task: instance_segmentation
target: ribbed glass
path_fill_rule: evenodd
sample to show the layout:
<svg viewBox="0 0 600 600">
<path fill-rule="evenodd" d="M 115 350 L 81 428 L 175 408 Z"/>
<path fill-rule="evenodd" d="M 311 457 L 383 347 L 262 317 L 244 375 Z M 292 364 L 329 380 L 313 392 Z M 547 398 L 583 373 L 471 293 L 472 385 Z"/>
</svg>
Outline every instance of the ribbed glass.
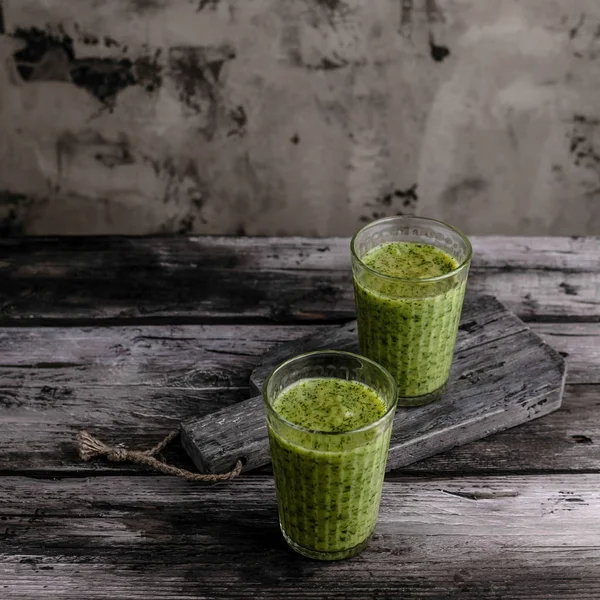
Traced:
<svg viewBox="0 0 600 600">
<path fill-rule="evenodd" d="M 471 258 L 472 250 L 468 238 L 447 224 L 430 219 L 410 216 L 385 218 L 368 224 L 352 238 L 351 247 L 360 353 L 385 367 L 395 378 L 399 392 L 399 404 L 405 406 L 424 404 L 439 398 L 449 376 Z M 419 279 L 400 278 L 381 274 L 364 264 L 362 258 L 376 247 L 389 242 L 411 242 L 435 246 L 457 260 L 457 268 L 442 276 Z"/>
<path fill-rule="evenodd" d="M 320 351 L 297 356 L 278 367 L 266 381 L 263 393 L 267 411 L 267 421 L 277 496 L 280 524 L 284 537 L 290 546 L 303 555 L 322 560 L 337 560 L 355 555 L 367 545 L 376 523 L 389 445 L 392 423 L 397 401 L 397 390 L 392 376 L 376 363 L 355 354 L 335 351 Z M 312 378 L 337 378 L 361 382 L 375 391 L 383 401 L 386 411 L 378 420 L 358 429 L 339 433 L 312 431 L 298 426 L 282 418 L 273 408 L 273 403 L 284 389 L 300 380 Z"/>
</svg>

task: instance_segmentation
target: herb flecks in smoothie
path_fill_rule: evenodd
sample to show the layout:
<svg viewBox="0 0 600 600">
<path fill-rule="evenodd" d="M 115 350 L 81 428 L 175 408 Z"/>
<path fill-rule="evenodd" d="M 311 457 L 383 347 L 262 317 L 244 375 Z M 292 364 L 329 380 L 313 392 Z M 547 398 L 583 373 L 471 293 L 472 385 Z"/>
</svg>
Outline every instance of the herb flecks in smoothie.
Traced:
<svg viewBox="0 0 600 600">
<path fill-rule="evenodd" d="M 422 279 L 443 276 L 453 271 L 459 266 L 456 260 L 442 250 L 430 245 L 404 242 L 390 242 L 378 246 L 370 251 L 362 258 L 362 262 L 367 266 L 383 275 L 401 278 L 416 279 Z"/>
<path fill-rule="evenodd" d="M 359 428 L 374 422 L 384 415 L 386 409 L 384 403 L 374 390 L 359 382 L 330 378 L 302 380 L 284 390 L 277 398 L 273 405 L 274 410 L 285 419 L 306 429 L 325 432 L 344 432 Z"/>
<path fill-rule="evenodd" d="M 390 242 L 375 247 L 361 258 L 362 263 L 375 272 L 364 271 L 355 276 L 355 288 L 360 352 L 364 355 L 386 367 L 395 378 L 400 397 L 411 398 L 427 395 L 441 388 L 448 378 L 467 279 L 460 274 L 443 277 L 455 271 L 459 266 L 456 260 L 444 251 L 431 245 L 406 242 Z"/>
<path fill-rule="evenodd" d="M 306 551 L 326 553 L 335 558 L 365 542 L 371 534 L 376 523 L 388 450 L 391 427 L 378 425 L 364 430 L 359 429 L 377 421 L 386 413 L 386 404 L 374 389 L 358 382 L 335 378 L 306 378 L 283 390 L 273 403 L 273 409 L 287 421 L 321 433 L 314 433 L 289 426 L 278 426 L 268 419 L 270 443 L 282 529 L 292 540 Z"/>
</svg>

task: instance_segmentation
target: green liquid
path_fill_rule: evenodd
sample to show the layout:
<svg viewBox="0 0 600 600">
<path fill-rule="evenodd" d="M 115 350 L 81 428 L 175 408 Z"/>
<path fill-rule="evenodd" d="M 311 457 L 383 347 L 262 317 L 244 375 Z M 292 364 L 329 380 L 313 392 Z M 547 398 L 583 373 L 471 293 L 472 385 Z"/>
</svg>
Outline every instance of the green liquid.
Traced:
<svg viewBox="0 0 600 600">
<path fill-rule="evenodd" d="M 391 430 L 388 423 L 362 431 L 351 431 L 368 425 L 380 419 L 387 409 L 383 400 L 373 389 L 358 382 L 334 378 L 315 378 L 302 380 L 283 390 L 273 403 L 273 409 L 284 419 L 304 428 L 318 430 L 313 433 L 278 424 L 273 420 L 269 420 L 270 445 L 277 492 L 280 521 L 284 534 L 298 550 L 314 558 L 337 559 L 352 555 L 362 544 L 367 542 L 375 526 L 377 518 Z"/>
<path fill-rule="evenodd" d="M 441 281 L 415 283 L 410 281 L 390 280 L 365 272 L 355 284 L 360 353 L 382 365 L 395 377 L 400 397 L 415 397 L 427 395 L 441 388 L 448 380 L 466 284 L 466 277 L 452 276 Z M 421 279 L 441 276 L 450 273 L 458 267 L 457 261 L 442 250 L 431 245 L 403 242 L 391 242 L 375 247 L 361 259 L 364 264 L 380 274 L 404 279 Z"/>
</svg>

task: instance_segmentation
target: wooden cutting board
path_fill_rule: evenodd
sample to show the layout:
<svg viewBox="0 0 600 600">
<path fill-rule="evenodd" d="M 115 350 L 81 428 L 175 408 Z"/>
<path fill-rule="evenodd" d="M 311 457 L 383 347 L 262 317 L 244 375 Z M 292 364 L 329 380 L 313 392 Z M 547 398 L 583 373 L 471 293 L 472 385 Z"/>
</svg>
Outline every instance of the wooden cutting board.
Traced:
<svg viewBox="0 0 600 600">
<path fill-rule="evenodd" d="M 394 420 L 387 469 L 392 470 L 545 415 L 559 408 L 562 400 L 566 371 L 565 360 L 495 298 L 490 296 L 467 297 L 463 309 L 449 382 L 443 398 L 436 402 L 425 406 L 398 409 Z M 243 458 L 245 471 L 270 463 L 265 412 L 260 392 L 267 377 L 274 367 L 290 357 L 313 350 L 334 349 L 358 352 L 356 320 L 346 325 L 279 346 L 266 354 L 251 375 L 251 384 L 258 396 L 208 415 L 183 422 L 181 428 L 183 446 L 202 472 L 223 472 L 229 470 L 239 458 Z"/>
</svg>

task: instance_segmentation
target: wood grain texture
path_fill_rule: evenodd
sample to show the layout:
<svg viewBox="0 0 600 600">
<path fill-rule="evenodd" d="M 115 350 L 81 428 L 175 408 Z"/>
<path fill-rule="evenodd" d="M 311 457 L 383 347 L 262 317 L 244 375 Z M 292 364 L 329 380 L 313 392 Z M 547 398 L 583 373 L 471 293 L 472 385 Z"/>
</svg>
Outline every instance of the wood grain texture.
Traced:
<svg viewBox="0 0 600 600">
<path fill-rule="evenodd" d="M 271 462 L 264 404 L 262 396 L 257 396 L 236 404 L 232 407 L 224 408 L 201 417 L 193 417 L 182 422 L 180 428 L 182 445 L 200 472 L 209 473 L 221 473 L 230 470 L 238 460 L 243 461 L 243 471 L 249 471 L 268 464 Z"/>
<path fill-rule="evenodd" d="M 5 477 L 0 492 L 0 583 L 3 600 L 59 598 L 66 600 L 218 599 L 277 598 L 393 599 L 397 598 L 526 600 L 555 598 L 593 600 L 600 596 L 600 538 L 597 534 L 597 520 L 600 509 L 600 474 L 513 477 L 405 479 L 384 483 L 380 517 L 374 537 L 366 552 L 351 560 L 328 564 L 303 559 L 286 548 L 278 529 L 274 487 L 271 477 L 244 477 L 224 485 L 202 486 L 162 477 L 98 477 L 91 479 L 38 480 L 21 477 Z"/>
<path fill-rule="evenodd" d="M 394 420 L 387 466 L 388 471 L 406 466 L 436 454 L 547 414 L 560 407 L 566 370 L 563 358 L 492 297 L 486 296 L 465 302 L 448 387 L 442 399 L 426 406 L 398 409 Z M 205 416 L 184 421 L 181 427 L 183 444 L 199 470 L 217 473 L 231 469 L 238 459 L 244 459 L 246 471 L 269 463 L 268 439 L 264 408 L 260 398 L 254 398 Z M 332 332 L 325 332 L 280 347 L 267 354 L 252 374 L 251 381 L 257 392 L 261 389 L 269 372 L 284 360 L 298 354 L 321 349 L 333 349 L 359 352 L 355 321 Z"/>
<path fill-rule="evenodd" d="M 528 331 L 528 327 L 497 300 L 491 297 L 475 297 L 471 295 L 465 299 L 461 315 L 455 348 L 455 359 L 463 351 L 507 338 Z M 274 367 L 289 358 L 291 348 L 298 348 L 303 351 L 333 348 L 354 352 L 358 352 L 356 321 L 351 321 L 343 326 L 319 330 L 312 336 L 283 345 L 277 346 L 261 357 L 259 363 L 251 372 L 250 383 L 255 392 L 260 393 L 267 377 Z"/>
<path fill-rule="evenodd" d="M 569 380 L 577 383 L 600 384 L 600 323 L 573 323 L 569 324 L 549 323 L 537 323 L 532 325 L 532 329 L 550 345 L 566 358 L 568 364 Z"/>
<path fill-rule="evenodd" d="M 343 321 L 354 317 L 348 238 L 307 239 L 303 238 L 237 238 L 215 237 L 167 238 L 118 238 L 31 238 L 0 241 L 0 302 L 2 323 L 65 323 L 79 321 L 207 322 L 217 320 L 254 322 Z M 526 320 L 600 320 L 600 263 L 595 259 L 600 251 L 600 240 L 592 238 L 473 237 L 474 257 L 468 287 L 473 294 L 494 294 L 510 309 Z"/>
<path fill-rule="evenodd" d="M 250 373 L 262 355 L 276 344 L 305 335 L 303 328 L 219 326 L 211 327 L 199 326 L 165 327 L 29 328 L 0 328 L 0 385 L 13 386 L 41 387 L 47 385 L 73 385 L 130 386 L 166 387 L 188 389 L 201 389 L 240 386 L 247 387 Z"/>
<path fill-rule="evenodd" d="M 211 413 L 250 397 L 249 376 L 266 351 L 313 333 L 331 335 L 337 323 L 353 317 L 346 239 L 140 238 L 0 240 L 0 367 L 0 599 L 5 600 L 149 600 L 273 598 L 388 600 L 426 598 L 430 600 L 545 600 L 552 598 L 595 600 L 600 596 L 598 517 L 600 510 L 600 408 L 599 240 L 593 238 L 474 238 L 475 256 L 470 289 L 495 293 L 565 357 L 570 371 L 561 409 L 544 417 L 387 473 L 378 530 L 367 552 L 351 561 L 327 565 L 304 560 L 287 549 L 278 531 L 273 483 L 266 467 L 225 485 L 201 486 L 153 475 L 133 465 L 78 461 L 73 442 L 78 429 L 87 428 L 107 441 L 141 449 L 150 447 L 185 418 Z M 193 469 L 182 448 L 176 443 L 164 456 L 171 462 Z M 293 325 L 262 325 L 279 320 Z"/>
<path fill-rule="evenodd" d="M 129 447 L 142 450 L 151 447 L 172 430 L 177 428 L 180 421 L 205 410 L 208 414 L 230 403 L 242 401 L 248 392 L 242 391 L 212 395 L 192 392 L 160 390 L 156 395 L 144 390 L 136 392 L 128 390 L 106 392 L 103 388 L 76 388 L 68 399 L 57 390 L 52 406 L 35 400 L 36 395 L 26 391 L 16 396 L 18 403 L 4 409 L 0 425 L 0 473 L 28 473 L 41 476 L 82 475 L 96 475 L 122 473 L 140 474 L 148 471 L 136 465 L 108 463 L 101 460 L 83 464 L 78 458 L 74 443 L 76 433 L 83 428 L 88 429 L 103 440 L 112 444 L 124 443 Z M 600 402 L 596 386 L 567 385 L 561 409 L 545 417 L 413 464 L 399 471 L 403 473 L 444 474 L 479 473 L 511 473 L 600 472 L 600 423 L 598 419 Z M 176 442 L 165 456 L 170 462 L 193 469 L 183 449 Z M 1 398 L 8 398 L 7 390 L 0 390 Z M 10 397 L 15 399 L 14 390 L 10 390 Z"/>
<path fill-rule="evenodd" d="M 597 416 L 600 409 L 600 399 L 596 385 L 567 385 L 561 409 L 542 418 L 462 446 L 411 465 L 400 470 L 405 473 L 435 474 L 452 473 L 513 473 L 600 472 L 600 423 Z"/>
<path fill-rule="evenodd" d="M 106 465 L 83 465 L 77 456 L 73 441 L 78 430 L 88 428 L 107 442 L 116 444 L 124 441 L 142 449 L 151 447 L 170 431 L 177 429 L 182 419 L 209 413 L 249 396 L 248 382 L 251 370 L 263 353 L 280 342 L 303 336 L 303 329 L 282 327 L 197 326 L 177 327 L 154 327 L 38 328 L 0 328 L 0 469 L 19 470 L 62 469 L 91 472 Z M 169 458 L 185 463 L 185 452 L 169 452 Z"/>
<path fill-rule="evenodd" d="M 185 418 L 204 415 L 249 397 L 248 377 L 264 351 L 286 341 L 304 337 L 307 332 L 332 331 L 338 327 L 252 325 L 248 326 L 169 326 L 69 328 L 0 328 L 0 410 L 0 470 L 61 473 L 141 472 L 137 467 L 97 462 L 83 465 L 76 456 L 72 442 L 79 428 L 88 428 L 111 443 L 125 442 L 136 448 L 149 448 Z M 569 385 L 560 412 L 405 468 L 413 472 L 471 472 L 596 470 L 600 466 L 600 431 L 597 394 L 594 385 Z M 567 353 L 568 381 L 572 384 L 591 384 L 600 382 L 600 331 L 596 324 L 532 324 L 533 329 L 559 350 Z M 172 450 L 167 456 L 184 464 L 185 452 Z M 109 349 L 120 344 L 120 356 Z M 178 365 L 177 378 L 170 371 Z M 217 377 L 209 377 L 212 368 Z"/>
</svg>

